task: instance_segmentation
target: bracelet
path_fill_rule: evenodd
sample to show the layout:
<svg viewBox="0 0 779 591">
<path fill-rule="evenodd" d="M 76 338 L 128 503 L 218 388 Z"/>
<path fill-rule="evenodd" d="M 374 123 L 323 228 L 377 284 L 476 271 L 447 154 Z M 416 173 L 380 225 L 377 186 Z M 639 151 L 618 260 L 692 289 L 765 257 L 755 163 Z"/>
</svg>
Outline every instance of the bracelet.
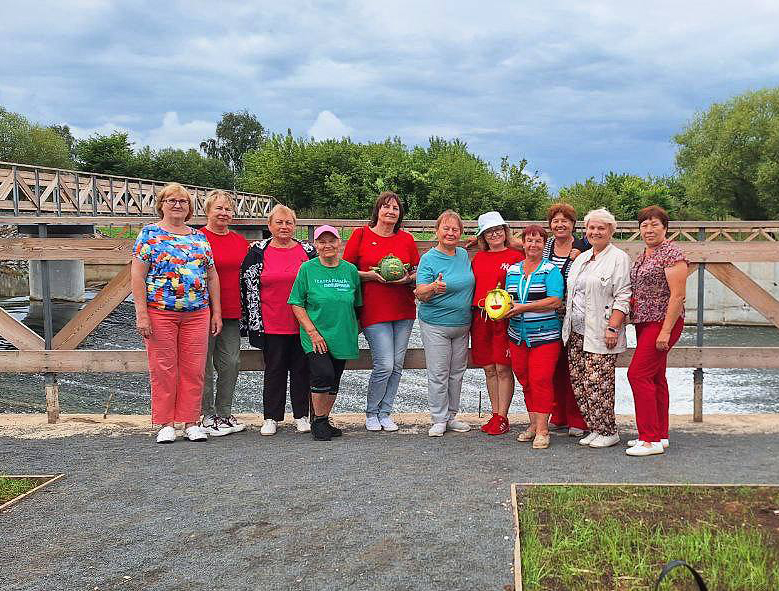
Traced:
<svg viewBox="0 0 779 591">
<path fill-rule="evenodd" d="M 618 330 L 615 328 L 611 326 L 607 326 L 606 329 L 609 332 L 616 334 L 618 333 Z"/>
</svg>

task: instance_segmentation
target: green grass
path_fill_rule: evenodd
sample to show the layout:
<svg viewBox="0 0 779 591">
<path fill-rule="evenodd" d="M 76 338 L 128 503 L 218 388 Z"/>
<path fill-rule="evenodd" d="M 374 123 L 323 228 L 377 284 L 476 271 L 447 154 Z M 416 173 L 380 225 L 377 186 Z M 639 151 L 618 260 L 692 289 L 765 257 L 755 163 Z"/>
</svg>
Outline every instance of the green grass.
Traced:
<svg viewBox="0 0 779 591">
<path fill-rule="evenodd" d="M 138 228 L 127 226 L 102 226 L 95 229 L 104 237 L 115 239 L 121 239 L 134 240 L 137 236 L 139 232 Z"/>
<path fill-rule="evenodd" d="M 520 499 L 521 554 L 524 587 L 529 591 L 650 591 L 664 563 L 676 559 L 685 560 L 701 573 L 712 591 L 767 591 L 779 588 L 779 518 L 765 509 L 779 507 L 779 490 L 754 488 L 640 487 L 549 486 L 525 488 Z M 675 571 L 661 587 L 666 590 L 695 589 L 689 574 Z"/>
<path fill-rule="evenodd" d="M 0 475 L 0 504 L 4 503 L 36 487 L 39 483 L 30 479 L 25 479 L 2 477 Z"/>
</svg>

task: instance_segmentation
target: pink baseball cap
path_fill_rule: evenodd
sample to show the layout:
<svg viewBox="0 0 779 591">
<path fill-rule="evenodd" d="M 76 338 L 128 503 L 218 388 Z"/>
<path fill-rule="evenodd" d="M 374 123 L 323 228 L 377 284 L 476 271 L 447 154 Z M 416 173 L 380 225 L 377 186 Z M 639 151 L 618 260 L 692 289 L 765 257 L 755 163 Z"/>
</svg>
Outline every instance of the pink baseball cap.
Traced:
<svg viewBox="0 0 779 591">
<path fill-rule="evenodd" d="M 330 225 L 323 225 L 316 228 L 314 232 L 314 240 L 318 239 L 323 233 L 329 232 L 333 234 L 336 238 L 341 239 L 340 235 L 337 229 Z"/>
</svg>

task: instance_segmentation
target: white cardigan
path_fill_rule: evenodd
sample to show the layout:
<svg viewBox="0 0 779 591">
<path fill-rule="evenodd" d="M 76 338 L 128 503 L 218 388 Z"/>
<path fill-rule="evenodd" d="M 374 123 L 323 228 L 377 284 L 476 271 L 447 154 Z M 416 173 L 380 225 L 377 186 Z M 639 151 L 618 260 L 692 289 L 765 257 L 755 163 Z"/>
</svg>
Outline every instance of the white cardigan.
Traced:
<svg viewBox="0 0 779 591">
<path fill-rule="evenodd" d="M 617 343 L 614 349 L 607 349 L 604 339 L 605 330 L 613 310 L 620 310 L 628 317 L 630 310 L 630 300 L 632 293 L 630 277 L 631 261 L 629 255 L 610 243 L 603 251 L 599 253 L 588 269 L 585 288 L 585 318 L 584 351 L 599 354 L 617 354 L 625 351 L 627 347 L 624 322 L 619 329 Z M 567 280 L 568 292 L 566 300 L 566 313 L 563 326 L 563 340 L 567 343 L 572 330 L 572 316 L 573 288 L 584 265 L 594 257 L 591 248 L 579 255 L 571 265 Z"/>
</svg>

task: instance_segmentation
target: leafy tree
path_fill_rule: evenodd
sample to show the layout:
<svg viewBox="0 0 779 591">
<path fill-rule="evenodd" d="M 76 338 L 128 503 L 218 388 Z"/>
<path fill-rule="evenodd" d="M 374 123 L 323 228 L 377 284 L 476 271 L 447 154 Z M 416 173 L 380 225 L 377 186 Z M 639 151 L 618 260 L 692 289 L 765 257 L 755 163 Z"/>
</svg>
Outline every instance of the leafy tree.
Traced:
<svg viewBox="0 0 779 591">
<path fill-rule="evenodd" d="M 679 147 L 676 158 L 676 163 L 689 196 L 700 203 L 705 211 L 718 217 L 733 215 L 746 219 L 775 219 L 779 213 L 779 87 L 742 94 L 726 102 L 712 105 L 707 111 L 696 116 L 683 131 L 674 137 Z"/>
<path fill-rule="evenodd" d="M 50 129 L 32 123 L 20 114 L 10 112 L 0 107 L 0 160 L 31 165 L 59 168 L 72 168 L 74 164 L 70 156 L 67 145 L 60 135 Z"/>
<path fill-rule="evenodd" d="M 232 189 L 234 177 L 227 165 L 220 160 L 204 157 L 194 149 L 184 150 L 168 148 L 156 151 L 147 146 L 135 153 L 132 164 L 133 176 L 201 186 L 228 189 Z"/>
<path fill-rule="evenodd" d="M 76 140 L 71 131 L 68 125 L 52 125 L 47 128 L 58 134 L 64 140 L 67 147 L 70 159 L 75 161 L 75 146 Z"/>
<path fill-rule="evenodd" d="M 221 159 L 235 174 L 242 169 L 244 154 L 250 150 L 258 148 L 266 138 L 265 129 L 256 116 L 246 110 L 236 112 L 225 112 L 216 127 L 216 137 L 207 139 L 200 143 L 200 148 L 204 154 L 210 158 Z"/>
<path fill-rule="evenodd" d="M 110 135 L 96 134 L 86 139 L 76 141 L 75 151 L 78 164 L 81 169 L 91 172 L 127 176 L 134 176 L 134 154 L 127 133 L 115 131 Z"/>
</svg>

